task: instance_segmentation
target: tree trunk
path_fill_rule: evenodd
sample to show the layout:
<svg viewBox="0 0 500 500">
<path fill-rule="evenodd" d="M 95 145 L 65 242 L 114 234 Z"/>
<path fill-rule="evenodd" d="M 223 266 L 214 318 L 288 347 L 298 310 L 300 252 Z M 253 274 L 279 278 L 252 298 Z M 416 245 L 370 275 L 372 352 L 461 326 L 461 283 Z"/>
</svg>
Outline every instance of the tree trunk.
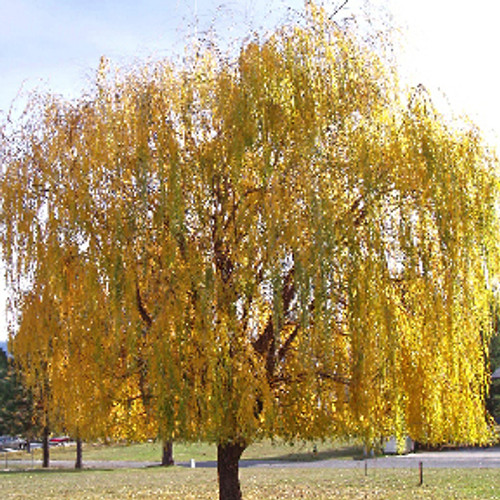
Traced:
<svg viewBox="0 0 500 500">
<path fill-rule="evenodd" d="M 217 451 L 217 464 L 219 487 L 219 500 L 242 500 L 239 478 L 239 460 L 246 446 L 238 443 L 225 443 L 223 444 L 218 444 Z"/>
<path fill-rule="evenodd" d="M 43 449 L 43 460 L 42 467 L 44 468 L 48 468 L 49 466 L 49 429 L 47 425 L 43 427 L 43 443 L 42 441 Z"/>
<path fill-rule="evenodd" d="M 78 437 L 76 440 L 76 454 L 75 469 L 82 469 L 82 442 L 81 438 Z"/>
<path fill-rule="evenodd" d="M 170 466 L 174 465 L 173 450 L 173 442 L 171 441 L 163 441 L 162 456 L 162 460 L 161 465 L 164 466 Z"/>
</svg>

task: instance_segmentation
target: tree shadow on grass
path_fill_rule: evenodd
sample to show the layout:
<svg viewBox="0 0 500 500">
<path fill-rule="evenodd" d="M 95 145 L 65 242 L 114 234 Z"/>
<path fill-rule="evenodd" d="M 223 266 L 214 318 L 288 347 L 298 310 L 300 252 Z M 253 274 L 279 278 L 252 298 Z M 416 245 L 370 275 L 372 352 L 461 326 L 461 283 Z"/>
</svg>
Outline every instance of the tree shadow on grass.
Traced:
<svg viewBox="0 0 500 500">
<path fill-rule="evenodd" d="M 271 450 L 261 454 L 253 452 L 250 457 L 246 457 L 244 452 L 238 467 L 242 468 L 253 467 L 257 465 L 273 464 L 277 466 L 281 463 L 292 462 L 298 463 L 303 462 L 310 463 L 328 460 L 358 460 L 363 458 L 363 448 L 359 445 L 353 445 L 321 449 L 314 451 L 313 443 L 305 445 L 296 445 L 296 449 L 288 453 L 282 453 L 283 448 L 277 449 L 275 454 Z M 218 463 L 212 459 L 207 461 L 196 461 L 194 465 L 197 468 L 216 468 Z M 176 465 L 189 468 L 192 465 L 188 462 L 176 462 Z"/>
<path fill-rule="evenodd" d="M 290 462 L 311 462 L 335 459 L 340 460 L 359 459 L 363 458 L 363 447 L 360 445 L 352 445 L 340 446 L 323 449 L 317 449 L 313 444 L 309 443 L 305 445 L 299 445 L 293 450 L 286 454 L 280 453 L 267 453 L 260 457 L 246 457 L 243 455 L 242 459 L 246 461 L 259 460 L 264 460 Z"/>
</svg>

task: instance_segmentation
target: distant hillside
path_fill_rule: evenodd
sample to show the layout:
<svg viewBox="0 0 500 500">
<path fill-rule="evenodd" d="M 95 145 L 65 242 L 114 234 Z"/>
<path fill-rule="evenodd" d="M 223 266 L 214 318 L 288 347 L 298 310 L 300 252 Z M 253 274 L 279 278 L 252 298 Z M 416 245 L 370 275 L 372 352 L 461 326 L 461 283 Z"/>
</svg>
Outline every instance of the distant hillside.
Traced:
<svg viewBox="0 0 500 500">
<path fill-rule="evenodd" d="M 0 349 L 3 349 L 6 353 L 8 352 L 7 349 L 7 342 L 5 341 L 0 341 Z"/>
</svg>

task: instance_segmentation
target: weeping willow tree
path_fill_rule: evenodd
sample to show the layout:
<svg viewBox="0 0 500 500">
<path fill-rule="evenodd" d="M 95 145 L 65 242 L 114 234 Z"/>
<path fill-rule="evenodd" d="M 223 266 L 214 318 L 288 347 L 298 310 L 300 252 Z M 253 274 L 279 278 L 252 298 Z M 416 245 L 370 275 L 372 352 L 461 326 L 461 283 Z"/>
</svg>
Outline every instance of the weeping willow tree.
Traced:
<svg viewBox="0 0 500 500">
<path fill-rule="evenodd" d="M 237 461 L 250 442 L 268 436 L 290 440 L 355 435 L 370 443 L 384 436 L 409 436 L 423 443 L 485 443 L 491 434 L 484 406 L 492 288 L 497 272 L 497 164 L 472 125 L 451 123 L 436 110 L 424 89 L 404 92 L 389 64 L 351 29 L 342 29 L 311 3 L 302 21 L 276 30 L 270 37 L 243 42 L 237 57 L 223 56 L 214 44 L 198 46 L 181 62 L 153 62 L 129 71 L 112 70 L 104 59 L 91 92 L 73 103 L 49 95 L 34 99 L 25 121 L 3 143 L 1 222 L 2 244 L 21 325 L 37 317 L 28 299 L 45 302 L 42 315 L 56 310 L 68 332 L 78 332 L 74 346 L 90 369 L 76 363 L 67 375 L 86 388 L 79 393 L 86 417 L 96 411 L 86 377 L 91 378 L 103 404 L 111 403 L 120 391 L 112 373 L 134 373 L 133 393 L 156 422 L 163 440 L 207 440 L 217 444 L 220 499 L 241 498 Z M 38 336 L 34 326 L 26 336 L 13 332 L 15 354 L 22 356 L 22 346 Z M 55 357 L 64 357 L 55 329 L 49 328 Z M 52 390 L 60 393 L 65 384 L 56 384 Z M 81 436 L 91 429 L 80 423 Z M 66 418 L 78 421 L 77 412 Z"/>
</svg>

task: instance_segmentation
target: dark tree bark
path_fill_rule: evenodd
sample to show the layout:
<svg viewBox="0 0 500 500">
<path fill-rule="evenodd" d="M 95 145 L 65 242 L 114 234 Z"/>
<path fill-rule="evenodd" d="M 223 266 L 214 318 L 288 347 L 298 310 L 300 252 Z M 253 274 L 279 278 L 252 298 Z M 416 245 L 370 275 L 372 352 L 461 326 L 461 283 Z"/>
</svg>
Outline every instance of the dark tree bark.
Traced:
<svg viewBox="0 0 500 500">
<path fill-rule="evenodd" d="M 170 466 L 174 465 L 173 450 L 173 442 L 171 441 L 165 441 L 163 442 L 162 453 L 162 460 L 161 465 L 164 466 Z"/>
<path fill-rule="evenodd" d="M 217 451 L 217 463 L 219 486 L 219 500 L 242 500 L 239 478 L 239 460 L 246 446 L 239 443 L 225 443 L 223 444 L 218 444 Z"/>
<path fill-rule="evenodd" d="M 43 449 L 43 460 L 42 467 L 44 468 L 48 468 L 49 466 L 49 428 L 47 424 L 43 429 L 43 439 L 42 443 Z"/>
<path fill-rule="evenodd" d="M 75 469 L 82 469 L 82 442 L 81 438 L 77 438 L 76 441 L 76 454 Z"/>
</svg>

